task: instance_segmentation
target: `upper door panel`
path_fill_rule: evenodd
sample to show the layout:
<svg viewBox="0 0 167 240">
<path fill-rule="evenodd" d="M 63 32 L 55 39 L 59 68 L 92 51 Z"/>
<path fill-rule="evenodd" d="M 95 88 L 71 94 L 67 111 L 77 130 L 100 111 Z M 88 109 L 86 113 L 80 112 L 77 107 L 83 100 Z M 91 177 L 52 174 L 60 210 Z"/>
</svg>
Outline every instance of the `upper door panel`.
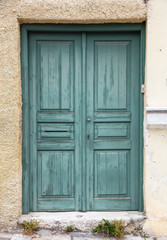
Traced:
<svg viewBox="0 0 167 240">
<path fill-rule="evenodd" d="M 40 66 L 40 72 L 39 70 L 41 81 L 41 96 L 40 107 L 41 109 L 56 110 L 60 111 L 64 110 L 73 111 L 74 107 L 74 94 L 73 90 L 74 82 L 74 41 L 38 41 L 39 48 Z"/>
<path fill-rule="evenodd" d="M 127 78 L 128 70 L 127 72 L 128 49 L 129 41 L 104 41 L 96 40 L 94 43 L 95 53 L 94 51 L 95 64 L 94 62 L 95 92 L 95 111 L 109 110 L 120 109 L 127 109 L 127 91 L 126 86 Z"/>
</svg>

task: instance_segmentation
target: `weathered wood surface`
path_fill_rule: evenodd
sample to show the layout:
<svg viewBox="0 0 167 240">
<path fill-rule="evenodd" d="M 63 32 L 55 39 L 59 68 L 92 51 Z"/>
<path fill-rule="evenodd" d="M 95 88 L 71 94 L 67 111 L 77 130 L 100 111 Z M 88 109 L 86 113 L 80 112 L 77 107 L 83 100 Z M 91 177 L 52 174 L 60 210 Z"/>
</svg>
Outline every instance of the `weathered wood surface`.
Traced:
<svg viewBox="0 0 167 240">
<path fill-rule="evenodd" d="M 29 84 L 30 92 L 29 101 L 30 109 L 29 117 L 30 125 L 30 185 L 32 190 L 30 195 L 31 211 L 97 210 L 139 210 L 139 204 L 139 103 L 139 66 L 139 35 L 134 33 L 105 33 L 101 34 L 97 33 L 32 33 L 29 40 L 30 52 Z"/>
</svg>

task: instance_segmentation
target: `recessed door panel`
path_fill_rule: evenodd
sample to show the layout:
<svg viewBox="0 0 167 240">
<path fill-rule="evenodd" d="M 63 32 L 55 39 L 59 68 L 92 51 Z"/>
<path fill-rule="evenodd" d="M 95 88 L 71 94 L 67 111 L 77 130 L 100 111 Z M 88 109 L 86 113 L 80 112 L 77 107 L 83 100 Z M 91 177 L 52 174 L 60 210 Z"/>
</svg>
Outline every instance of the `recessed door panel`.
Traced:
<svg viewBox="0 0 167 240">
<path fill-rule="evenodd" d="M 74 110 L 74 98 L 73 94 L 74 78 L 74 42 L 72 41 L 39 41 L 40 57 L 40 69 L 39 69 L 41 76 L 41 109 L 67 110 Z"/>
<path fill-rule="evenodd" d="M 102 198 L 117 197 L 121 195 L 126 196 L 128 195 L 128 183 L 129 163 L 128 165 L 129 160 L 129 156 L 128 151 L 102 151 L 98 150 L 100 151 L 95 151 L 95 158 L 94 163 L 95 167 L 94 178 L 95 176 L 94 182 L 95 186 L 94 193 L 95 198 Z"/>
<path fill-rule="evenodd" d="M 127 41 L 112 41 L 95 41 L 94 44 L 95 51 L 94 54 L 95 63 L 94 64 L 94 77 L 95 85 L 94 83 L 95 91 L 95 110 L 98 111 L 104 110 L 121 109 L 126 109 L 127 105 L 126 106 L 127 96 L 127 88 L 126 84 L 127 76 L 127 50 L 130 43 Z"/>
<path fill-rule="evenodd" d="M 75 194 L 74 183 L 74 152 L 72 151 L 39 151 L 38 154 L 38 197 L 43 199 L 50 198 L 74 198 Z"/>
</svg>

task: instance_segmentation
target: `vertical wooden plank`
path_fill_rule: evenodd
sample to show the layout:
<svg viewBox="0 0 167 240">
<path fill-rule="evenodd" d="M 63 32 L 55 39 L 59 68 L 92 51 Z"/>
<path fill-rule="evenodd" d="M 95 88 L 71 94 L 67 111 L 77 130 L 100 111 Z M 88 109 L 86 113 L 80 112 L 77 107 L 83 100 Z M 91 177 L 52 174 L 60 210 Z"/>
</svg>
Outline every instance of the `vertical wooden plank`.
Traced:
<svg viewBox="0 0 167 240">
<path fill-rule="evenodd" d="M 31 168 L 30 175 L 30 184 L 32 188 L 31 189 L 32 191 L 30 192 L 31 210 L 36 212 L 37 208 L 37 193 L 36 195 L 37 187 L 37 138 L 36 118 L 37 104 L 37 97 L 36 93 L 37 87 L 37 68 L 36 61 L 37 63 L 36 56 L 37 56 L 36 49 L 36 41 L 33 33 L 30 34 L 29 43 L 30 48 L 29 50 L 32 57 L 30 62 L 29 60 L 29 79 L 30 93 L 29 100 L 30 108 L 31 110 L 29 115 L 31 120 L 30 125 L 30 140 L 31 138 L 30 145 L 30 153 L 31 151 L 30 164 Z"/>
<path fill-rule="evenodd" d="M 106 67 L 107 61 L 106 63 L 105 50 L 106 50 L 104 45 L 97 43 L 97 58 L 95 56 L 95 59 L 97 59 L 97 64 L 96 62 L 95 64 L 95 70 L 97 73 L 96 77 L 98 77 L 95 80 L 95 84 L 97 84 L 98 93 L 97 96 L 97 100 L 98 104 L 97 105 L 97 109 L 101 109 L 105 108 L 106 104 Z"/>
<path fill-rule="evenodd" d="M 23 215 L 28 213 L 30 209 L 29 188 L 29 181 L 30 177 L 29 172 L 29 124 L 29 94 L 28 73 L 28 35 L 27 30 L 25 26 L 21 26 L 21 68 L 22 88 L 22 103 L 23 101 L 22 110 L 23 114 L 22 115 L 22 131 L 23 129 L 22 136 L 22 211 Z"/>
<path fill-rule="evenodd" d="M 73 44 L 69 43 L 65 45 L 67 46 L 62 48 L 62 56 L 61 63 L 63 71 L 61 72 L 62 76 L 61 91 L 61 108 L 64 109 L 70 109 L 71 101 L 71 93 L 73 96 L 73 91 L 69 91 L 69 90 L 73 84 L 73 80 L 72 82 L 73 77 L 72 62 L 74 61 L 73 56 Z M 71 58 L 70 62 L 69 59 L 69 58 Z"/>
<path fill-rule="evenodd" d="M 70 175 L 69 167 L 74 167 L 72 165 L 70 166 L 69 162 L 70 163 L 71 162 L 69 158 L 70 158 L 70 155 L 66 153 L 63 150 L 62 153 L 62 160 L 61 175 L 61 180 L 62 188 L 61 186 L 62 190 L 61 191 L 63 196 L 67 196 L 68 194 L 68 188 L 67 184 L 69 180 L 72 185 L 72 181 L 70 181 L 69 177 L 69 173 Z M 65 165 L 65 169 L 64 167 Z"/>
<path fill-rule="evenodd" d="M 64 167 L 63 164 L 63 151 L 61 151 L 61 153 L 60 151 L 58 155 L 56 155 L 57 160 L 56 158 L 57 164 L 57 169 L 59 170 L 58 173 L 58 180 L 57 182 L 59 183 L 58 190 L 58 195 L 62 195 L 63 188 L 62 190 L 63 184 L 63 179 L 64 181 L 62 174 L 62 168 L 65 168 L 66 170 L 66 175 L 67 173 L 66 164 Z"/>
<path fill-rule="evenodd" d="M 118 189 L 119 176 L 118 171 L 118 161 L 119 157 L 118 159 L 119 152 L 115 151 L 117 152 L 114 152 L 106 154 L 107 156 L 107 164 L 108 162 L 107 169 L 108 174 L 111 178 L 111 188 L 109 188 L 110 195 L 111 194 L 119 194 Z M 109 186 L 109 182 L 107 182 L 107 186 Z"/>
<path fill-rule="evenodd" d="M 126 104 L 127 99 L 126 96 L 127 90 L 126 92 L 127 77 L 127 44 L 129 43 L 120 43 L 122 44 L 118 44 L 118 55 L 119 59 L 118 66 L 119 64 L 118 75 L 118 85 L 119 83 L 118 92 L 118 108 L 121 109 L 126 109 L 127 103 Z"/>
<path fill-rule="evenodd" d="M 127 171 L 129 166 L 127 158 L 128 156 L 127 157 L 127 152 L 119 152 L 118 158 L 119 157 L 118 163 L 119 165 L 119 175 L 118 173 L 119 179 L 119 194 L 127 194 L 127 186 L 128 182 L 127 175 L 128 177 Z"/>
<path fill-rule="evenodd" d="M 48 74 L 47 75 L 47 80 L 49 81 L 46 81 L 45 89 L 42 90 L 49 92 L 48 93 L 48 104 L 47 108 L 53 109 L 60 108 L 59 93 L 59 86 L 57 78 L 56 79 L 57 75 L 55 74 L 59 73 L 57 65 L 59 61 L 57 59 L 57 52 L 58 50 L 54 45 L 50 44 L 52 45 L 45 46 L 48 52 L 49 53 L 46 53 L 48 57 L 47 61 L 48 65 L 44 65 L 44 68 L 48 68 L 47 70 Z M 59 64 L 61 64 L 60 62 Z"/>
<path fill-rule="evenodd" d="M 87 192 L 86 190 L 87 200 L 87 210 L 92 210 L 93 208 L 94 185 L 94 151 L 93 147 L 94 133 L 94 114 L 93 116 L 94 110 L 94 103 L 93 98 L 95 90 L 94 85 L 94 80 L 95 82 L 94 75 L 94 59 L 95 61 L 94 54 L 94 39 L 89 36 L 87 40 L 87 76 L 86 86 L 87 92 L 87 100 L 86 104 L 87 114 L 87 119 L 90 119 L 90 121 L 87 121 L 87 128 L 86 135 L 87 133 L 86 144 L 87 164 L 86 170 L 87 176 Z"/>
<path fill-rule="evenodd" d="M 41 69 L 41 109 L 47 109 L 49 106 L 49 73 L 48 75 L 49 67 L 49 55 L 48 46 L 46 45 L 41 45 L 41 57 L 40 55 L 41 65 L 40 71 Z"/>
<path fill-rule="evenodd" d="M 86 191 L 86 167 L 87 163 L 86 152 L 86 114 L 86 46 L 86 33 L 82 33 L 82 70 L 81 68 L 82 74 L 82 85 L 81 83 L 82 88 L 81 92 L 82 96 L 82 105 L 81 128 L 81 142 L 82 148 L 81 148 L 82 166 L 82 204 L 81 209 L 82 211 L 86 211 L 87 206 Z"/>
<path fill-rule="evenodd" d="M 105 155 L 106 167 L 106 192 L 105 190 L 106 198 L 108 195 L 109 197 L 112 192 L 112 190 L 115 194 L 114 190 L 113 185 L 114 182 L 114 186 L 116 189 L 117 191 L 117 186 L 116 179 L 112 179 L 114 178 L 113 169 L 115 170 L 113 165 L 115 160 L 117 159 L 113 159 L 112 156 L 113 154 L 106 153 Z"/>
<path fill-rule="evenodd" d="M 139 154 L 139 136 L 140 132 L 139 123 L 140 118 L 139 113 L 140 115 L 139 109 L 140 109 L 139 105 L 140 93 L 140 74 L 139 69 L 140 65 L 139 58 L 140 55 L 139 50 L 139 36 L 140 35 L 136 34 L 131 42 L 131 62 L 130 67 L 131 65 L 131 86 L 130 90 L 128 94 L 132 97 L 130 98 L 131 108 L 131 113 L 132 111 L 130 128 L 132 143 L 130 161 L 130 182 L 129 180 L 131 194 L 132 198 L 131 199 L 131 207 L 132 209 L 137 208 L 138 210 L 139 206 Z M 135 179 L 136 181 L 133 180 Z"/>
<path fill-rule="evenodd" d="M 105 153 L 98 153 L 97 156 L 97 163 L 96 161 L 98 172 L 97 170 L 98 183 L 97 181 L 98 185 L 98 195 L 106 194 L 107 186 L 106 182 L 107 178 L 106 165 L 107 164 L 106 157 Z"/>
<path fill-rule="evenodd" d="M 139 211 L 141 211 L 141 213 L 144 209 L 144 205 L 143 186 L 143 163 L 144 155 L 143 151 L 144 147 L 143 135 L 143 131 L 144 113 L 144 95 L 142 94 L 140 94 L 140 158 L 139 168 L 140 170 L 139 177 L 140 181 L 139 188 L 139 198 L 140 196 L 139 204 Z M 140 87 L 145 81 L 145 57 L 146 39 L 146 33 L 145 24 L 144 22 L 141 26 L 140 39 Z"/>
<path fill-rule="evenodd" d="M 54 180 L 54 176 L 53 172 L 55 168 L 54 165 L 54 157 L 53 152 L 49 151 L 49 152 L 46 151 L 41 154 L 41 166 L 42 170 L 41 174 L 42 192 L 43 195 L 50 196 L 54 194 L 54 188 L 53 190 Z M 38 184 L 40 185 L 40 181 Z"/>
<path fill-rule="evenodd" d="M 77 211 L 81 210 L 82 200 L 82 166 L 81 168 L 82 160 L 81 154 L 82 152 L 82 127 L 81 123 L 82 109 L 82 94 L 81 89 L 82 85 L 81 68 L 81 58 L 82 60 L 81 51 L 81 35 L 77 34 L 79 35 L 75 35 L 75 51 L 74 55 L 75 63 L 75 81 L 73 86 L 75 94 L 75 210 Z"/>
<path fill-rule="evenodd" d="M 111 90 L 112 97 L 111 104 L 109 101 L 108 106 L 112 105 L 111 106 L 110 109 L 118 109 L 118 101 L 119 85 L 119 78 L 118 80 L 119 72 L 119 60 L 118 47 L 118 43 L 114 43 L 116 44 L 111 45 L 111 50 L 109 50 L 113 52 L 111 52 L 112 60 L 113 66 L 112 64 L 113 72 L 113 84 Z"/>
</svg>

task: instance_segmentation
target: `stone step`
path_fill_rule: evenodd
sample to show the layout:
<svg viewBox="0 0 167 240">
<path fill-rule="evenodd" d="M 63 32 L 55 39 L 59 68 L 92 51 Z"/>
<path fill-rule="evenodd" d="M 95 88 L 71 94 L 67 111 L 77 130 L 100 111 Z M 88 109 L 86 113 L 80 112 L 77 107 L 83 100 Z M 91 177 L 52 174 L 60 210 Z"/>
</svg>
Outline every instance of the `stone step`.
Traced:
<svg viewBox="0 0 167 240">
<path fill-rule="evenodd" d="M 95 228 L 98 224 L 102 222 L 102 219 L 105 219 L 110 221 L 110 222 L 114 220 L 121 220 L 124 222 L 125 226 L 129 225 L 129 232 L 126 233 L 130 235 L 137 226 L 139 224 L 141 229 L 141 224 L 143 223 L 146 218 L 143 213 L 133 211 L 123 211 L 121 212 L 53 212 L 55 213 L 47 212 L 31 212 L 27 215 L 23 215 L 19 218 L 18 223 L 21 224 L 25 221 L 29 222 L 32 220 L 37 220 L 39 223 L 39 227 L 45 229 L 53 229 L 58 232 L 64 231 L 67 227 L 68 226 L 72 225 L 73 227 L 76 231 L 85 232 L 91 232 L 93 228 Z"/>
</svg>

